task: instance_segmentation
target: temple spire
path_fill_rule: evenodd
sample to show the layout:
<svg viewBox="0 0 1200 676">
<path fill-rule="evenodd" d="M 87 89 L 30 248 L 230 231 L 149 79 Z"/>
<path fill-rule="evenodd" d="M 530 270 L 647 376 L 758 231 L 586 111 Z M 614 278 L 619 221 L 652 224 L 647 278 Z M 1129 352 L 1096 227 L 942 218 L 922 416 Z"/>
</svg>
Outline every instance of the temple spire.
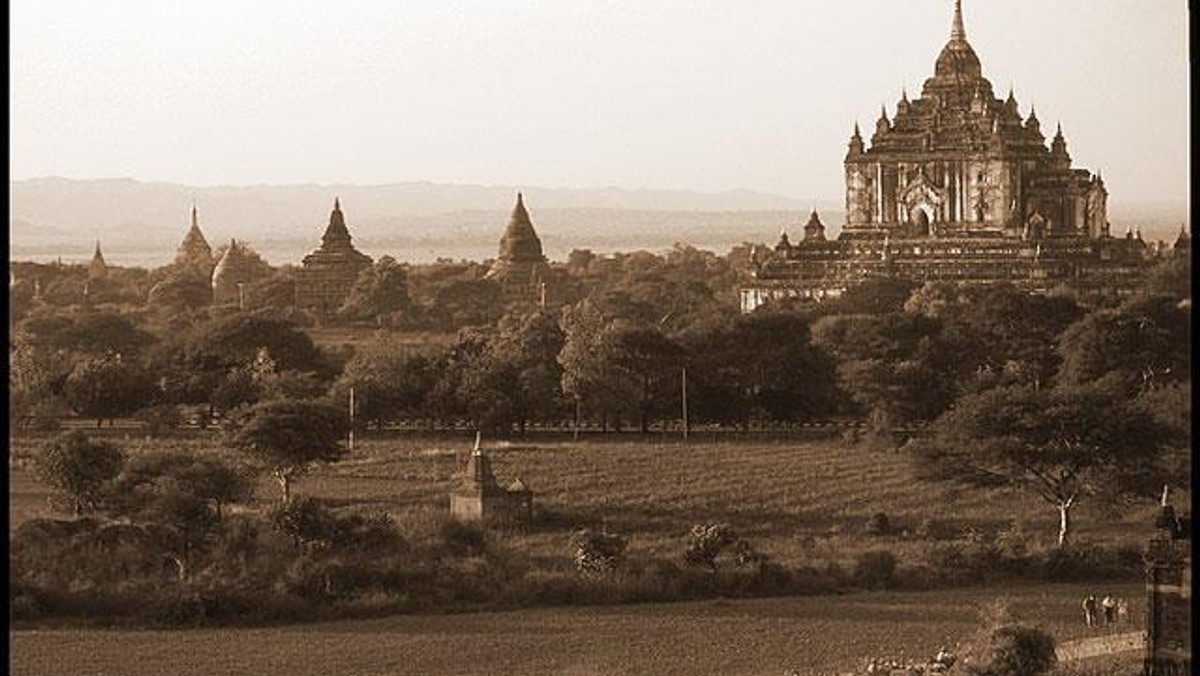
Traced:
<svg viewBox="0 0 1200 676">
<path fill-rule="evenodd" d="M 951 39 L 955 41 L 965 41 L 966 37 L 961 8 L 961 0 L 955 0 L 955 5 L 951 33 Z"/>
<path fill-rule="evenodd" d="M 336 197 L 326 230 L 322 238 L 321 249 L 326 250 L 344 248 L 351 248 L 351 237 L 345 222 L 345 218 L 340 206 L 340 199 Z"/>
</svg>

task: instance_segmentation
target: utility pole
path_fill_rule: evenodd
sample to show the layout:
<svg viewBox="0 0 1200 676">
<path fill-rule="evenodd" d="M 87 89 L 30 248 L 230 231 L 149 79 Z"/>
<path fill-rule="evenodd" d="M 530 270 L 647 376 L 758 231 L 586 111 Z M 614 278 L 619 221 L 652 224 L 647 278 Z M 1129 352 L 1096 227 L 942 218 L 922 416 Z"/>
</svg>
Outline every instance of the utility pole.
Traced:
<svg viewBox="0 0 1200 676">
<path fill-rule="evenodd" d="M 354 450 L 354 389 L 352 385 L 349 390 L 349 421 L 350 421 L 348 437 L 348 444 L 350 452 Z"/>
<path fill-rule="evenodd" d="M 685 443 L 688 441 L 689 431 L 688 408 L 687 389 L 687 382 L 686 367 L 682 367 L 681 374 L 682 410 L 682 424 L 683 440 Z"/>
</svg>

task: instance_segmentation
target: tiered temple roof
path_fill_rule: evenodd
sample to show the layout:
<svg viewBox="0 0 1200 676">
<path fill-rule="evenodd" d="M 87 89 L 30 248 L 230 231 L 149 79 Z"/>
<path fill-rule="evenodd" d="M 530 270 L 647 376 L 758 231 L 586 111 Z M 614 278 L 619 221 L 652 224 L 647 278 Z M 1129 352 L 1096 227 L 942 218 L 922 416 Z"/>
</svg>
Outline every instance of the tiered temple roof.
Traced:
<svg viewBox="0 0 1200 676">
<path fill-rule="evenodd" d="M 320 248 L 305 256 L 297 276 L 296 302 L 298 306 L 316 309 L 321 312 L 331 312 L 337 310 L 345 299 L 361 271 L 372 264 L 372 258 L 358 251 L 353 245 L 339 201 L 336 197 Z"/>
<path fill-rule="evenodd" d="M 198 221 L 198 211 L 194 204 L 191 210 L 191 220 L 190 227 L 178 249 L 175 259 L 177 265 L 200 268 L 206 272 L 211 271 L 214 262 L 212 250 L 201 230 Z"/>
</svg>

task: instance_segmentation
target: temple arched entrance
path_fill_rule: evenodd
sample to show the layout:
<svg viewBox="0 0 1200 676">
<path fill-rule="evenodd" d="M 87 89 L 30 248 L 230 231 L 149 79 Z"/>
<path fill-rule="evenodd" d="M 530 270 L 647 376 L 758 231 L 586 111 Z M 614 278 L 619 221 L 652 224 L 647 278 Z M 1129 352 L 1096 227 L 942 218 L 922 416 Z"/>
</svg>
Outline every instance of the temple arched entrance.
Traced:
<svg viewBox="0 0 1200 676">
<path fill-rule="evenodd" d="M 931 220 L 929 210 L 926 205 L 918 205 L 911 208 L 909 219 L 912 224 L 913 233 L 919 236 L 928 236 L 930 233 L 930 228 Z"/>
</svg>

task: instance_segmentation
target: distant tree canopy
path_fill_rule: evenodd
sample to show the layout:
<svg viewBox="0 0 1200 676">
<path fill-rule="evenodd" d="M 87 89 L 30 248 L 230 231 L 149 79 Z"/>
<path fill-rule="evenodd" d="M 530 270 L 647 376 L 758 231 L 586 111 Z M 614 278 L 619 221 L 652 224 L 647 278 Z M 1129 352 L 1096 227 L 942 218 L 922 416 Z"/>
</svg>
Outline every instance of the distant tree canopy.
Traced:
<svg viewBox="0 0 1200 676">
<path fill-rule="evenodd" d="M 325 377 L 332 377 L 332 368 L 304 330 L 291 321 L 252 314 L 239 313 L 205 322 L 191 329 L 171 335 L 153 350 L 149 360 L 155 370 L 162 374 L 167 400 L 178 403 L 199 403 L 222 404 L 219 408 L 256 399 L 249 395 L 252 375 L 248 370 L 265 353 L 271 361 L 271 371 L 281 374 L 288 372 L 314 372 Z"/>
<path fill-rule="evenodd" d="M 875 315 L 863 314 L 825 316 L 813 324 L 813 341 L 838 359 L 837 370 L 842 389 L 848 393 L 851 399 L 869 411 L 877 428 L 883 429 L 897 423 L 930 420 L 945 410 L 957 394 L 962 369 L 971 367 L 958 357 L 961 346 L 942 333 L 939 320 L 898 311 Z"/>
<path fill-rule="evenodd" d="M 348 402 L 350 389 L 354 389 L 355 419 L 374 424 L 381 430 L 386 423 L 400 420 L 420 418 L 427 415 L 426 402 L 433 387 L 436 376 L 432 360 L 420 354 L 414 354 L 384 336 L 359 348 L 333 386 L 330 397 L 336 402 Z"/>
<path fill-rule="evenodd" d="M 151 403 L 159 391 L 150 375 L 134 363 L 115 356 L 97 358 L 80 362 L 67 378 L 64 389 L 68 402 L 79 415 L 96 418 L 98 428 L 104 418 L 109 420 L 130 414 Z"/>
<path fill-rule="evenodd" d="M 730 323 L 714 322 L 686 331 L 680 338 L 689 355 L 689 390 L 694 389 L 694 410 L 698 419 L 747 427 L 752 419 L 783 421 L 806 421 L 834 412 L 837 400 L 835 366 L 828 356 L 812 343 L 808 317 L 797 313 L 756 313 L 739 317 Z"/>
<path fill-rule="evenodd" d="M 409 296 L 406 269 L 389 256 L 383 256 L 371 266 L 363 269 L 337 313 L 343 318 L 351 320 L 404 319 L 403 315 L 411 312 L 412 302 Z"/>
<path fill-rule="evenodd" d="M 155 342 L 155 337 L 135 324 L 130 317 L 112 312 L 87 312 L 76 314 L 34 314 L 20 323 L 18 330 L 24 333 L 31 344 L 37 347 L 50 350 L 61 350 L 98 356 L 108 354 L 120 354 L 126 358 L 136 357 L 146 348 Z"/>
<path fill-rule="evenodd" d="M 1114 309 L 1094 311 L 1070 326 L 1062 335 L 1060 349 L 1063 361 L 1062 377 L 1065 382 L 1082 383 L 1104 378 L 1116 379 L 1130 394 L 1167 383 L 1191 381 L 1191 310 L 1169 295 L 1145 295 L 1133 298 Z"/>
</svg>

